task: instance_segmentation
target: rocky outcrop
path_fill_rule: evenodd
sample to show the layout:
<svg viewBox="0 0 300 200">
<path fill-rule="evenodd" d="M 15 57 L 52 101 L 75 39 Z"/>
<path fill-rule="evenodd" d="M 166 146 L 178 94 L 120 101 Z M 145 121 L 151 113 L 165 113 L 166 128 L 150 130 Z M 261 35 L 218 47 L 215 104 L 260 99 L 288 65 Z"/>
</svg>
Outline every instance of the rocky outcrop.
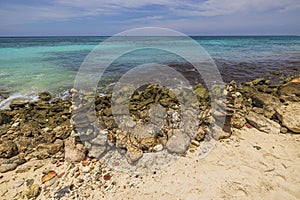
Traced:
<svg viewBox="0 0 300 200">
<path fill-rule="evenodd" d="M 253 94 L 252 99 L 253 105 L 259 108 L 262 108 L 264 116 L 268 118 L 272 118 L 274 116 L 275 112 L 275 108 L 276 108 L 281 104 L 280 99 L 270 94 L 259 92 L 257 92 Z"/>
<path fill-rule="evenodd" d="M 104 142 L 98 142 L 98 147 L 102 153 L 108 143 L 113 143 L 116 147 L 126 151 L 125 156 L 129 163 L 135 163 L 142 158 L 144 153 L 148 153 L 161 151 L 165 149 L 174 154 L 181 154 L 186 151 L 189 147 L 192 139 L 200 141 L 203 140 L 206 132 L 202 130 L 196 114 L 194 120 L 186 120 L 190 122 L 196 121 L 195 132 L 188 129 L 179 131 L 180 123 L 182 123 L 182 114 L 180 108 L 179 99 L 189 101 L 192 99 L 186 91 L 174 90 L 170 90 L 155 84 L 152 84 L 140 89 L 136 90 L 132 96 L 129 103 L 129 111 L 131 115 L 131 121 L 121 122 L 118 129 L 111 110 L 111 96 L 96 97 L 96 108 L 101 127 L 107 130 L 107 134 L 108 141 Z M 194 93 L 197 99 L 203 103 L 207 102 L 208 94 L 206 88 L 200 85 L 194 87 Z M 114 100 L 121 105 L 124 101 L 122 94 L 130 88 L 123 87 L 119 92 L 121 97 Z M 88 144 L 89 151 L 96 147 L 97 143 L 92 143 L 93 137 Z M 115 114 L 121 116 L 126 114 L 123 109 L 118 109 Z M 203 115 L 198 117 L 205 119 L 208 113 L 203 111 Z M 194 114 L 187 111 L 186 116 L 191 116 Z M 202 122 L 202 126 L 206 125 L 206 119 Z M 197 109 L 198 104 L 194 104 Z"/>
<path fill-rule="evenodd" d="M 300 102 L 299 93 L 300 87 L 300 78 L 291 78 L 288 82 L 284 84 L 274 85 L 270 85 L 270 82 L 265 79 L 257 79 L 251 82 L 244 83 L 242 87 L 238 88 L 244 98 L 244 103 L 246 98 L 251 98 L 251 101 L 249 101 L 249 106 L 246 113 L 247 115 L 247 121 L 252 125 L 262 131 L 266 132 L 270 132 L 279 133 L 279 129 L 281 133 L 286 133 L 289 131 L 297 133 L 298 127 L 297 123 L 299 119 L 297 114 L 299 111 L 298 107 L 297 102 Z M 235 116 L 232 121 L 236 121 Z M 233 123 L 236 128 L 239 128 Z"/>
<path fill-rule="evenodd" d="M 279 106 L 281 102 L 280 102 L 279 98 L 276 97 L 270 94 L 260 92 L 256 92 L 252 97 L 252 101 L 254 106 L 262 108 L 270 107 L 275 108 Z"/>
<path fill-rule="evenodd" d="M 17 159 L 19 155 L 23 155 L 30 160 L 31 158 L 44 159 L 50 157 L 54 157 L 60 160 L 63 156 L 64 146 L 63 147 L 64 142 L 61 140 L 68 138 L 73 128 L 70 123 L 70 118 L 71 114 L 69 110 L 72 103 L 66 100 L 55 99 L 48 103 L 51 93 L 45 92 L 41 98 L 44 100 L 32 101 L 28 101 L 27 99 L 21 98 L 13 99 L 10 103 L 10 109 L 4 110 L 0 110 L 0 158 L 5 158 L 5 159 L 1 169 L 1 172 L 13 170 L 19 165 L 10 159 Z M 28 161 L 23 159 L 22 162 Z M 17 163 L 22 163 L 18 161 Z"/>
<path fill-rule="evenodd" d="M 258 78 L 252 81 L 248 82 L 244 82 L 243 84 L 244 86 L 248 86 L 252 87 L 260 85 L 267 85 L 271 82 L 270 81 L 263 77 L 259 77 L 261 78 Z"/>
<path fill-rule="evenodd" d="M 278 92 L 280 96 L 300 96 L 300 78 L 297 78 L 293 79 L 285 84 L 281 85 Z"/>
<path fill-rule="evenodd" d="M 23 108 L 28 104 L 28 100 L 24 98 L 15 98 L 17 99 L 13 99 L 10 103 L 10 108 L 13 109 Z"/>
<path fill-rule="evenodd" d="M 254 127 L 261 131 L 268 133 L 300 133 L 299 122 L 299 78 L 281 85 L 270 85 L 270 81 L 263 77 L 239 86 L 233 81 L 226 85 L 216 84 L 212 86 L 213 94 L 209 94 L 207 89 L 202 85 L 193 86 L 193 93 L 186 90 L 170 89 L 154 84 L 144 86 L 134 91 L 127 107 L 118 109 L 112 113 L 112 94 L 103 95 L 81 94 L 73 88 L 70 92 L 73 101 L 52 98 L 54 97 L 48 92 L 39 93 L 39 101 L 29 101 L 23 98 L 18 98 L 11 101 L 9 109 L 0 111 L 0 158 L 5 160 L 1 165 L 0 171 L 4 172 L 13 170 L 31 158 L 38 159 L 52 158 L 57 160 L 62 159 L 70 163 L 79 162 L 88 157 L 100 158 L 110 151 L 116 149 L 121 152 L 130 164 L 135 165 L 146 155 L 162 152 L 181 155 L 191 148 L 201 146 L 201 141 L 216 140 L 230 137 L 233 129 L 239 129 L 245 127 Z M 120 97 L 114 100 L 122 106 L 126 101 L 124 96 L 131 86 L 122 88 L 119 92 Z M 184 110 L 182 102 L 189 103 L 189 109 Z M 95 98 L 95 107 L 86 104 Z M 123 120 L 128 113 L 130 120 Z M 24 155 L 25 159 L 20 159 L 19 155 Z M 212 102 L 216 109 L 212 110 Z M 195 102 L 190 101 L 194 98 Z"/>
<path fill-rule="evenodd" d="M 286 128 L 295 133 L 300 133 L 300 102 L 291 102 L 287 104 L 289 105 L 283 105 L 276 109 L 276 114 L 279 119 Z"/>
</svg>

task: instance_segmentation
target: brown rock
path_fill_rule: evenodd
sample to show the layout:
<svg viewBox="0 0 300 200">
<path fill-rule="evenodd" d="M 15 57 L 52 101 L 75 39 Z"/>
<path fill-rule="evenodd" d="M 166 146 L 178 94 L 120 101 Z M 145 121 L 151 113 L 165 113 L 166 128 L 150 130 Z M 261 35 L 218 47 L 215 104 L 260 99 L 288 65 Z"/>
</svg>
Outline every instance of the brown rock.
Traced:
<svg viewBox="0 0 300 200">
<path fill-rule="evenodd" d="M 194 92 L 198 98 L 203 99 L 205 99 L 209 98 L 209 95 L 206 88 L 200 84 L 194 87 Z"/>
<path fill-rule="evenodd" d="M 39 185 L 35 184 L 33 184 L 31 185 L 23 191 L 23 193 L 28 199 L 37 197 L 40 193 L 40 189 Z"/>
<path fill-rule="evenodd" d="M 34 170 L 39 168 L 43 166 L 44 164 L 42 160 L 33 160 L 31 161 L 30 161 L 22 165 L 18 166 L 17 171 L 16 169 L 16 173 L 21 173 L 26 172 L 33 168 Z"/>
<path fill-rule="evenodd" d="M 275 111 L 275 107 L 266 106 L 263 110 L 265 110 L 263 112 L 264 116 L 270 119 L 274 116 L 276 112 Z"/>
<path fill-rule="evenodd" d="M 166 144 L 166 146 L 167 150 L 171 153 L 176 153 L 181 154 L 185 152 L 186 152 L 190 145 L 190 140 L 189 136 L 183 133 L 178 129 L 173 129 L 175 130 L 169 130 L 173 133 L 168 133 L 168 135 L 172 135 L 168 140 Z"/>
<path fill-rule="evenodd" d="M 9 123 L 11 121 L 11 117 L 5 113 L 3 112 L 1 112 L 0 115 L 0 125 Z"/>
<path fill-rule="evenodd" d="M 52 132 L 43 132 L 42 134 L 44 135 L 42 136 L 44 141 L 47 143 L 53 143 L 56 139 L 56 137 L 54 133 Z"/>
<path fill-rule="evenodd" d="M 208 128 L 209 127 L 201 126 L 200 126 L 194 138 L 195 140 L 199 141 L 203 140 L 207 132 Z"/>
<path fill-rule="evenodd" d="M 22 123 L 20 127 L 20 128 L 22 132 L 23 135 L 27 137 L 33 136 L 34 135 L 38 135 L 39 131 L 37 130 L 40 129 L 40 124 L 34 121 L 28 121 L 30 122 Z"/>
<path fill-rule="evenodd" d="M 254 86 L 257 85 L 268 84 L 269 82 L 269 81 L 265 79 L 267 78 L 262 77 L 260 78 L 258 78 L 252 81 L 252 82 Z"/>
<path fill-rule="evenodd" d="M 148 137 L 150 138 L 145 138 L 141 140 L 141 144 L 143 149 L 149 149 L 155 145 L 156 143 L 156 141 L 154 137 Z"/>
<path fill-rule="evenodd" d="M 136 147 L 132 146 L 128 146 L 127 149 L 126 155 L 125 155 L 127 159 L 127 161 L 131 164 L 133 164 L 140 159 L 143 155 L 143 154 L 142 150 Z"/>
<path fill-rule="evenodd" d="M 263 132 L 269 133 L 273 133 L 278 134 L 280 133 L 280 125 L 277 123 L 263 116 L 251 111 L 246 117 L 247 121 L 252 125 L 259 130 Z"/>
<path fill-rule="evenodd" d="M 253 105 L 259 107 L 259 108 L 263 108 L 263 112 L 264 116 L 268 118 L 272 118 L 275 113 L 275 108 L 276 108 L 281 105 L 280 99 L 270 94 L 262 93 L 258 92 L 260 93 L 255 93 L 252 97 Z"/>
<path fill-rule="evenodd" d="M 22 154 L 18 155 L 8 159 L 5 159 L 1 160 L 1 165 L 4 164 L 11 164 L 16 163 L 14 164 L 20 165 L 26 162 L 26 160 L 24 156 L 25 155 L 20 155 Z"/>
<path fill-rule="evenodd" d="M 15 142 L 18 148 L 18 150 L 21 154 L 21 152 L 25 152 L 29 149 L 33 149 L 33 147 L 36 147 L 34 143 L 35 142 L 35 138 L 30 137 L 18 136 L 20 137 L 15 138 L 14 142 Z"/>
<path fill-rule="evenodd" d="M 15 98 L 17 99 L 13 99 L 10 103 L 10 108 L 12 109 L 21 108 L 25 107 L 28 102 L 25 98 Z"/>
<path fill-rule="evenodd" d="M 126 148 L 127 144 L 127 133 L 124 131 L 117 131 L 116 138 L 116 147 L 121 148 Z"/>
<path fill-rule="evenodd" d="M 49 101 L 52 97 L 52 96 L 49 92 L 45 91 L 47 92 L 42 92 L 38 94 L 39 99 L 43 100 L 44 101 Z"/>
<path fill-rule="evenodd" d="M 60 139 L 65 139 L 69 137 L 71 133 L 71 128 L 70 128 L 66 126 L 57 126 L 57 127 L 53 129 L 53 133 L 54 132 L 56 137 Z"/>
<path fill-rule="evenodd" d="M 232 131 L 225 131 L 220 128 L 218 131 L 218 134 L 213 134 L 214 139 L 217 140 L 225 139 L 230 137 L 232 133 L 230 132 Z M 217 130 L 215 128 L 212 130 Z"/>
<path fill-rule="evenodd" d="M 71 163 L 75 162 L 79 162 L 83 160 L 85 157 L 86 153 L 86 149 L 84 145 L 82 144 L 76 143 L 76 141 L 74 137 L 70 137 L 66 139 L 64 144 L 65 146 L 65 159 L 66 161 Z"/>
<path fill-rule="evenodd" d="M 280 100 L 276 97 L 270 94 L 262 93 L 258 92 L 260 93 L 256 93 L 252 96 L 252 100 L 255 107 L 256 106 L 262 108 L 266 107 L 266 106 L 274 108 L 280 105 Z"/>
<path fill-rule="evenodd" d="M 102 145 L 96 146 L 98 145 L 92 145 L 91 148 L 88 149 L 88 156 L 91 157 L 95 158 L 99 158 L 107 151 L 107 147 L 106 145 Z"/>
<path fill-rule="evenodd" d="M 37 100 L 39 101 L 31 102 L 30 105 L 33 106 L 35 109 L 40 110 L 47 110 L 51 108 L 49 103 L 41 100 Z"/>
<path fill-rule="evenodd" d="M 276 114 L 279 119 L 285 127 L 292 131 L 296 133 L 300 133 L 300 102 L 291 102 L 286 106 L 282 106 L 276 109 Z"/>
<path fill-rule="evenodd" d="M 262 108 L 257 107 L 253 107 L 252 110 L 254 112 L 258 114 L 262 114 L 263 116 L 264 112 L 264 109 Z"/>
<path fill-rule="evenodd" d="M 287 83 L 283 85 L 279 88 L 279 95 L 282 96 L 291 96 L 296 95 L 300 96 L 300 78 L 296 78 Z"/>
<path fill-rule="evenodd" d="M 0 167 L 0 173 L 4 173 L 10 171 L 11 171 L 17 168 L 18 165 L 15 163 L 11 163 L 7 164 L 1 164 Z"/>
<path fill-rule="evenodd" d="M 225 139 L 231 136 L 232 133 L 231 128 L 230 126 L 225 124 L 224 126 L 223 124 L 223 127 L 218 126 L 220 125 L 214 124 L 213 128 L 212 126 L 210 130 L 211 131 L 210 133 L 215 140 Z"/>
<path fill-rule="evenodd" d="M 57 140 L 53 143 L 45 143 L 39 144 L 36 150 L 36 155 L 39 159 L 43 159 L 55 154 L 61 150 L 63 146 L 63 141 L 61 140 Z"/>
<path fill-rule="evenodd" d="M 235 113 L 231 118 L 230 123 L 232 126 L 232 127 L 240 129 L 241 128 L 245 125 L 246 121 L 246 119 L 240 114 L 239 113 Z"/>
<path fill-rule="evenodd" d="M 241 96 L 237 96 L 234 100 L 234 108 L 236 109 L 240 109 L 242 106 L 243 101 L 243 97 L 240 95 Z M 241 94 L 239 92 L 236 94 Z"/>
<path fill-rule="evenodd" d="M 0 144 L 0 158 L 10 158 L 18 154 L 18 149 L 16 144 L 12 141 L 5 141 L 4 143 Z"/>
</svg>

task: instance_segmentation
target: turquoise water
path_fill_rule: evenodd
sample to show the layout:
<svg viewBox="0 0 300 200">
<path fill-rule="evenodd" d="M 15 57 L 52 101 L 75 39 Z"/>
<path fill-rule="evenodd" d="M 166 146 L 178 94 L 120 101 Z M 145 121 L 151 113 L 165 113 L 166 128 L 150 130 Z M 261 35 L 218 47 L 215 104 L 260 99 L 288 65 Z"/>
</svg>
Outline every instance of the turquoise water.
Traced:
<svg viewBox="0 0 300 200">
<path fill-rule="evenodd" d="M 72 87 L 75 79 L 76 73 L 86 56 L 101 42 L 108 37 L 19 37 L 17 38 L 0 38 L 0 92 L 28 94 L 34 94 L 41 91 L 47 90 L 53 92 L 60 92 Z M 219 36 L 211 37 L 198 36 L 200 37 L 191 37 L 203 46 L 216 63 L 225 81 L 233 79 L 240 81 L 244 81 L 263 75 L 268 76 L 270 71 L 281 71 L 296 70 L 300 69 L 300 36 L 248 36 L 240 37 L 234 36 L 223 37 Z M 112 82 L 117 80 L 120 75 L 130 68 L 140 64 L 151 62 L 172 63 L 184 63 L 183 59 L 168 52 L 161 52 L 158 54 L 154 49 L 146 49 L 139 51 L 130 53 L 116 60 L 110 67 L 106 74 L 107 79 Z M 115 42 L 106 48 L 122 48 L 122 42 Z M 156 37 L 141 38 L 148 41 L 152 40 L 156 42 L 167 39 Z M 181 39 L 174 37 L 168 37 L 169 42 Z"/>
</svg>

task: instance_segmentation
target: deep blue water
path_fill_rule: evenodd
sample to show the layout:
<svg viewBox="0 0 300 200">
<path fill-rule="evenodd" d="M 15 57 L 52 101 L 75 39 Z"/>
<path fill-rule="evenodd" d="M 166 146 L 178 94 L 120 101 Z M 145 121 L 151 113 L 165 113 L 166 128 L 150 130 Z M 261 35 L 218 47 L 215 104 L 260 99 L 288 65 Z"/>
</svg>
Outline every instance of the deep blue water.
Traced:
<svg viewBox="0 0 300 200">
<path fill-rule="evenodd" d="M 33 94 L 41 91 L 48 90 L 53 92 L 62 91 L 72 87 L 77 71 L 87 55 L 100 43 L 108 37 L 16 37 L 10 38 L 2 37 L 0 40 L 0 92 L 6 91 L 10 93 Z M 238 82 L 245 81 L 262 76 L 271 76 L 270 71 L 291 71 L 300 69 L 300 36 L 198 36 L 192 38 L 198 42 L 208 53 L 216 63 L 222 75 L 224 81 L 237 80 Z M 144 50 L 133 52 L 125 55 L 115 61 L 109 68 L 106 75 L 111 82 L 115 81 L 126 69 L 131 68 L 137 65 L 151 62 L 172 63 L 181 63 L 184 72 L 184 60 L 178 56 L 162 51 L 158 53 L 152 49 L 144 49 Z M 163 40 L 167 38 L 149 37 L 141 39 L 148 40 L 156 41 Z M 110 44 L 110 48 L 122 48 L 122 42 Z M 180 38 L 170 37 L 166 39 L 171 43 L 180 40 Z"/>
</svg>

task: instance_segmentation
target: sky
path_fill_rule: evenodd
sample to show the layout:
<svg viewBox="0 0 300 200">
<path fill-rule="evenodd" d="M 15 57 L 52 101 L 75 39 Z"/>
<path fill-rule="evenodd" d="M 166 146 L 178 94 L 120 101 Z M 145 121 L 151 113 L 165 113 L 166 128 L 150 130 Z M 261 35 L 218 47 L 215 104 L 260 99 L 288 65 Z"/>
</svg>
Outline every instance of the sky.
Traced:
<svg viewBox="0 0 300 200">
<path fill-rule="evenodd" d="M 179 31 L 188 35 L 300 35 L 300 0 L 150 0 L 44 0 L 0 0 L 0 36 L 50 36 L 73 35 L 101 35 L 110 36 L 129 29 L 143 27 L 155 27 L 170 28 Z"/>
</svg>

